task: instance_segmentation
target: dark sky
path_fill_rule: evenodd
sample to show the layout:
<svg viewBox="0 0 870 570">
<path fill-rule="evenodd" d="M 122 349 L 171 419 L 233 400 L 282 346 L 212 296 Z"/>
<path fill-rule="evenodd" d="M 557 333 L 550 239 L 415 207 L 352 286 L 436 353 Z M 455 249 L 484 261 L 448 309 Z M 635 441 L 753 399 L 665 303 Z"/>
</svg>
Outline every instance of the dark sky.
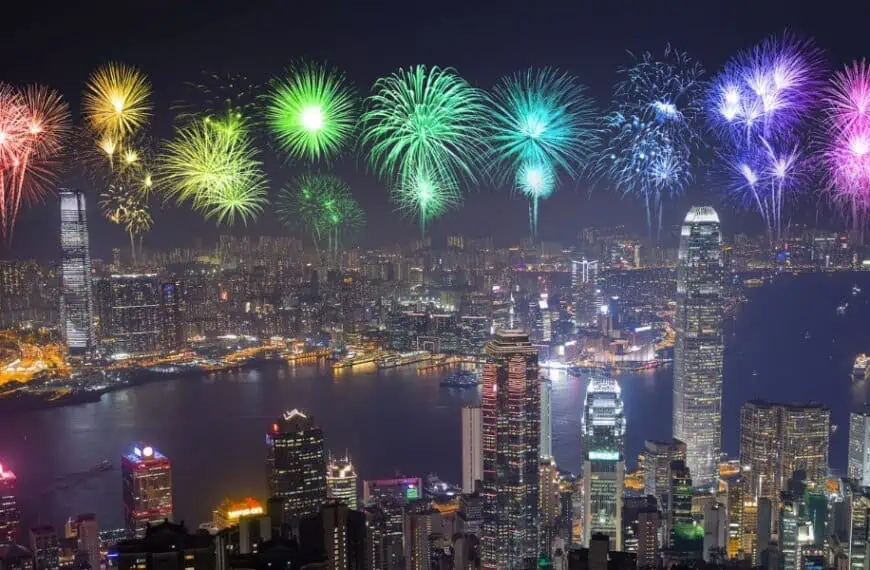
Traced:
<svg viewBox="0 0 870 570">
<path fill-rule="evenodd" d="M 502 76 L 529 66 L 557 66 L 578 75 L 602 106 L 608 102 L 617 67 L 631 61 L 625 51 L 662 50 L 667 42 L 701 60 L 709 72 L 715 72 L 729 56 L 770 34 L 789 28 L 805 36 L 813 36 L 826 51 L 831 67 L 870 53 L 867 24 L 870 7 L 867 2 L 754 0 L 750 1 L 521 1 L 445 0 L 436 2 L 251 0 L 185 2 L 181 0 L 12 2 L 4 6 L 0 80 L 17 84 L 39 82 L 53 85 L 67 96 L 76 115 L 84 81 L 93 69 L 110 59 L 138 65 L 153 81 L 156 109 L 153 133 L 164 138 L 172 134 L 170 104 L 181 96 L 182 84 L 204 71 L 245 72 L 254 80 L 264 80 L 298 57 L 326 60 L 345 70 L 363 95 L 376 78 L 406 65 L 422 63 L 454 67 L 473 84 L 488 89 Z M 565 183 L 541 208 L 541 237 L 570 242 L 586 224 L 627 223 L 642 231 L 643 217 L 640 203 L 621 198 L 600 184 L 590 193 L 590 182 Z M 469 193 L 463 208 L 435 222 L 431 231 L 436 238 L 456 230 L 468 235 L 492 235 L 499 241 L 516 240 L 527 231 L 527 202 L 504 189 L 483 185 Z M 362 244 L 411 239 L 416 234 L 413 222 L 401 222 L 387 199 L 387 190 L 353 155 L 333 167 L 350 182 L 370 219 Z M 56 198 L 22 213 L 12 246 L 0 247 L 0 257 L 56 258 L 58 218 Z M 218 233 L 213 224 L 202 222 L 197 215 L 170 205 L 155 205 L 155 228 L 146 237 L 146 246 L 191 245 L 196 235 L 211 241 Z M 667 209 L 666 222 L 675 223 L 691 202 L 711 202 L 725 209 L 726 229 L 752 228 L 753 218 L 731 210 L 708 190 L 709 182 L 700 173 L 687 196 Z M 112 245 L 125 244 L 122 230 L 101 220 L 92 199 L 92 246 L 95 256 L 105 256 Z M 272 164 L 268 168 L 272 189 L 280 187 L 301 168 Z M 256 234 L 276 234 L 282 231 L 273 216 L 268 213 L 246 231 Z M 813 219 L 813 204 L 800 209 L 796 217 Z"/>
</svg>

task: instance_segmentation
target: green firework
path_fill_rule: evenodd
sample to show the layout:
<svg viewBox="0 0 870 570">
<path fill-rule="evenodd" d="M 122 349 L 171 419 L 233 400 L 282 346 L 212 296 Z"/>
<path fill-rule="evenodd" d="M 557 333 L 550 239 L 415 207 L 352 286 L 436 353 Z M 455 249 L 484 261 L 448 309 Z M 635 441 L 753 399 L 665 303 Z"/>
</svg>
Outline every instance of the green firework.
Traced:
<svg viewBox="0 0 870 570">
<path fill-rule="evenodd" d="M 517 171 L 515 184 L 518 190 L 524 194 L 530 201 L 530 228 L 533 239 L 537 239 L 538 221 L 538 206 L 539 200 L 546 199 L 555 189 L 555 175 L 553 169 L 547 162 L 532 160 L 522 164 Z"/>
<path fill-rule="evenodd" d="M 209 118 L 194 121 L 177 131 L 175 138 L 166 145 L 160 161 L 160 185 L 168 197 L 175 198 L 178 203 L 189 202 L 208 219 L 215 219 L 217 223 L 234 224 L 237 220 L 246 223 L 261 212 L 266 201 L 266 180 L 257 157 L 257 153 L 245 130 L 243 121 L 231 115 L 221 119 Z"/>
<path fill-rule="evenodd" d="M 269 127 L 281 148 L 291 157 L 313 161 L 332 158 L 345 147 L 354 132 L 357 120 L 357 106 L 355 92 L 341 72 L 316 63 L 306 63 L 291 67 L 283 77 L 274 79 L 267 95 L 266 117 Z"/>
<path fill-rule="evenodd" d="M 373 167 L 380 175 L 388 177 L 402 189 L 397 194 L 403 195 L 420 182 L 420 173 L 426 173 L 425 178 L 434 178 L 451 187 L 457 187 L 460 177 L 475 178 L 475 169 L 484 154 L 486 135 L 483 123 L 486 114 L 485 95 L 450 69 L 419 65 L 406 70 L 402 69 L 377 81 L 372 95 L 367 99 L 366 110 L 362 118 L 362 143 L 369 147 L 369 158 Z"/>
<path fill-rule="evenodd" d="M 364 225 L 365 216 L 361 208 L 352 195 L 349 186 L 336 176 L 325 174 L 304 174 L 293 181 L 280 192 L 277 214 L 285 225 L 302 230 L 312 238 L 319 255 L 321 254 L 321 244 L 326 245 L 329 258 L 335 260 L 339 252 L 341 243 L 351 236 Z"/>
<path fill-rule="evenodd" d="M 433 219 L 439 217 L 462 200 L 459 191 L 451 179 L 439 179 L 437 175 L 420 168 L 410 177 L 401 181 L 393 190 L 393 198 L 398 204 L 400 209 L 418 218 L 422 235 L 425 235 L 426 224 Z"/>
</svg>

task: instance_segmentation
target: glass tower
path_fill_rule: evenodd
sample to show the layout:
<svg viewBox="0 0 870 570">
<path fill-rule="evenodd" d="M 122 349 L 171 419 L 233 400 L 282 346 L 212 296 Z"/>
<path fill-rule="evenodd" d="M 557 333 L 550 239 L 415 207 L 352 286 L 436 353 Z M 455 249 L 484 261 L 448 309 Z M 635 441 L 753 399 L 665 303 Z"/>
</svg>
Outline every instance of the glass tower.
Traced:
<svg viewBox="0 0 870 570">
<path fill-rule="evenodd" d="M 681 231 L 677 279 L 676 342 L 674 354 L 674 381 L 673 436 L 687 444 L 687 463 L 696 487 L 712 487 L 718 479 L 718 466 L 721 444 L 721 411 L 723 355 L 722 320 L 722 287 L 721 238 L 719 217 L 711 206 L 692 207 L 685 219 Z"/>
<path fill-rule="evenodd" d="M 584 545 L 589 545 L 592 534 L 601 533 L 609 537 L 611 550 L 622 550 L 622 511 L 624 488 L 624 466 L 625 420 L 620 386 L 615 379 L 600 374 L 591 378 L 587 387 L 582 420 L 582 435 L 584 479 L 583 509 L 584 513 Z"/>
<path fill-rule="evenodd" d="M 870 486 L 870 408 L 866 408 L 862 411 L 850 413 L 850 423 L 848 457 L 848 469 L 847 476 L 856 481 L 863 487 Z"/>
<path fill-rule="evenodd" d="M 61 218 L 61 244 L 62 254 L 60 314 L 64 339 L 71 355 L 79 357 L 87 355 L 93 350 L 95 343 L 95 336 L 93 320 L 93 300 L 91 286 L 91 264 L 90 260 L 85 198 L 81 190 L 60 190 Z"/>
<path fill-rule="evenodd" d="M 528 334 L 522 331 L 509 330 L 498 332 L 486 346 L 486 361 L 483 372 L 482 405 L 483 479 L 482 483 L 483 519 L 481 542 L 481 566 L 486 570 L 509 570 L 529 567 L 534 564 L 538 554 L 537 531 L 539 519 L 540 384 L 536 349 L 530 343 Z"/>
<path fill-rule="evenodd" d="M 285 520 L 309 516 L 317 514 L 327 499 L 326 464 L 323 432 L 311 416 L 297 409 L 285 413 L 277 422 L 273 423 L 267 437 L 268 454 L 267 458 L 268 472 L 268 486 L 270 497 L 282 500 Z"/>
<path fill-rule="evenodd" d="M 152 447 L 138 442 L 130 452 L 122 456 L 121 463 L 123 499 L 126 528 L 138 537 L 143 537 L 148 524 L 162 522 L 166 519 L 173 520 L 172 482 L 170 460 Z"/>
</svg>

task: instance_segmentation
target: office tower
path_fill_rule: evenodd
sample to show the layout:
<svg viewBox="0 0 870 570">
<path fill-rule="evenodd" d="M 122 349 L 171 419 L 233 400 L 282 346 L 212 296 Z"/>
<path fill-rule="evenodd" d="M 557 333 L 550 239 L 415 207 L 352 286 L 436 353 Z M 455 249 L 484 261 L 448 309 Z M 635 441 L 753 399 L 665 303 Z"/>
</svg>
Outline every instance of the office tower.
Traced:
<svg viewBox="0 0 870 570">
<path fill-rule="evenodd" d="M 623 552 L 637 554 L 641 546 L 641 533 L 646 531 L 642 527 L 640 520 L 642 513 L 649 513 L 654 512 L 658 515 L 658 504 L 653 496 L 648 495 L 641 497 L 625 497 L 623 501 L 622 522 L 622 532 Z M 648 536 L 644 538 L 648 540 Z"/>
<path fill-rule="evenodd" d="M 343 458 L 330 458 L 327 467 L 326 477 L 327 493 L 327 498 L 339 501 L 345 504 L 352 510 L 356 510 L 358 506 L 358 486 L 357 482 L 358 478 L 353 465 L 349 458 L 346 456 Z"/>
<path fill-rule="evenodd" d="M 687 464 L 696 487 L 712 488 L 718 480 L 718 466 L 721 444 L 721 412 L 723 347 L 722 328 L 722 265 L 720 255 L 721 239 L 719 218 L 712 206 L 692 207 L 682 225 L 678 260 L 676 316 L 674 322 L 676 341 L 674 352 L 674 381 L 673 436 L 687 444 Z"/>
<path fill-rule="evenodd" d="M 757 545 L 756 549 L 759 554 L 759 559 L 770 543 L 773 535 L 774 523 L 778 518 L 774 519 L 774 502 L 766 498 L 757 498 L 757 522 L 756 539 Z"/>
<path fill-rule="evenodd" d="M 638 515 L 638 523 L 637 538 L 638 542 L 637 555 L 638 566 L 653 567 L 657 566 L 659 546 L 658 541 L 658 535 L 661 524 L 660 512 L 656 509 L 652 510 L 643 510 Z"/>
<path fill-rule="evenodd" d="M 483 479 L 482 424 L 482 408 L 478 406 L 464 406 L 461 413 L 462 431 L 462 488 L 464 493 L 474 493 L 477 482 Z"/>
<path fill-rule="evenodd" d="M 171 465 L 168 458 L 152 447 L 138 442 L 130 452 L 121 458 L 122 486 L 126 529 L 138 537 L 144 536 L 146 526 L 150 523 L 173 519 L 173 510 Z"/>
<path fill-rule="evenodd" d="M 730 559 L 736 559 L 741 552 L 743 547 L 743 512 L 744 494 L 746 486 L 745 480 L 739 473 L 726 477 L 723 481 L 727 496 L 725 498 L 727 507 L 728 517 L 728 528 L 727 557 Z"/>
<path fill-rule="evenodd" d="M 600 533 L 610 537 L 610 550 L 622 550 L 622 512 L 624 488 L 624 454 L 625 422 L 621 392 L 618 382 L 613 378 L 597 373 L 590 380 L 587 386 L 582 419 L 583 482 L 584 544 L 589 546 L 592 535 Z"/>
<path fill-rule="evenodd" d="M 865 570 L 868 562 L 868 532 L 870 528 L 868 517 L 870 513 L 870 497 L 865 490 L 852 482 L 844 482 L 846 498 L 848 505 L 849 518 L 847 523 L 848 527 L 848 549 L 847 553 L 849 565 L 849 570 Z"/>
<path fill-rule="evenodd" d="M 87 220 L 84 194 L 80 190 L 60 190 L 61 220 L 61 245 L 62 253 L 61 276 L 61 297 L 60 312 L 63 336 L 70 354 L 77 357 L 87 356 L 95 347 L 95 337 L 93 319 L 93 300 L 91 286 L 91 265 L 89 249 Z"/>
<path fill-rule="evenodd" d="M 713 502 L 704 505 L 703 516 L 703 548 L 702 553 L 704 561 L 716 563 L 724 559 L 727 548 L 727 534 L 728 528 L 726 506 L 717 502 Z"/>
<path fill-rule="evenodd" d="M 86 560 L 92 570 L 97 570 L 100 568 L 101 561 L 100 542 L 99 531 L 95 514 L 79 514 L 74 521 L 78 555 L 79 559 Z"/>
<path fill-rule="evenodd" d="M 224 499 L 212 513 L 212 526 L 219 531 L 233 526 L 239 523 L 240 519 L 248 517 L 260 517 L 266 513 L 261 503 L 253 498 L 248 497 L 241 500 Z"/>
<path fill-rule="evenodd" d="M 560 487 L 561 479 L 557 465 L 553 457 L 545 457 L 540 459 L 540 502 L 541 524 L 546 525 L 555 526 L 561 510 L 560 499 Z"/>
<path fill-rule="evenodd" d="M 113 346 L 111 351 L 115 354 L 141 355 L 156 352 L 160 348 L 161 332 L 160 320 L 161 314 L 161 294 L 159 282 L 156 274 L 112 274 L 111 279 L 111 320 L 109 331 Z"/>
<path fill-rule="evenodd" d="M 703 527 L 697 527 L 692 516 L 693 481 L 690 470 L 683 461 L 673 461 L 670 467 L 670 487 L 668 495 L 667 516 L 667 537 L 672 547 L 680 551 L 700 550 L 697 540 L 703 540 Z"/>
<path fill-rule="evenodd" d="M 758 518 L 758 501 L 753 497 L 745 495 L 742 507 L 742 539 L 741 548 L 743 555 L 751 560 L 753 565 L 757 565 L 760 560 L 760 549 L 757 540 Z"/>
<path fill-rule="evenodd" d="M 850 421 L 847 476 L 858 482 L 862 486 L 870 486 L 870 408 L 866 408 L 860 412 L 851 412 Z"/>
<path fill-rule="evenodd" d="M 111 563 L 109 567 L 121 570 L 216 570 L 216 555 L 214 541 L 209 533 L 190 533 L 183 524 L 176 524 L 168 521 L 148 526 L 140 538 L 121 541 L 109 548 L 108 557 Z"/>
<path fill-rule="evenodd" d="M 160 348 L 164 351 L 174 351 L 183 348 L 185 341 L 185 337 L 183 329 L 184 317 L 181 307 L 182 286 L 180 282 L 168 282 L 160 284 Z"/>
<path fill-rule="evenodd" d="M 34 570 L 58 570 L 60 567 L 60 547 L 58 537 L 53 527 L 49 525 L 34 527 L 30 529 L 30 548 L 33 553 L 34 561 Z"/>
<path fill-rule="evenodd" d="M 676 439 L 669 441 L 663 441 L 645 440 L 644 447 L 639 454 L 638 463 L 643 466 L 644 476 L 644 493 L 655 497 L 659 505 L 664 506 L 666 497 L 670 487 L 669 474 L 671 461 L 686 460 L 686 444 Z"/>
<path fill-rule="evenodd" d="M 303 550 L 321 551 L 326 554 L 325 570 L 364 570 L 366 566 L 366 517 L 364 513 L 351 509 L 343 503 L 336 501 L 328 501 L 318 506 L 315 514 L 304 517 L 299 522 L 299 541 Z"/>
<path fill-rule="evenodd" d="M 15 543 L 19 536 L 20 512 L 17 500 L 17 478 L 13 472 L 4 468 L 0 463 L 0 546 L 3 546 Z"/>
<path fill-rule="evenodd" d="M 595 301 L 598 273 L 598 261 L 583 259 L 571 261 L 571 274 L 572 300 L 574 307 L 574 323 L 575 327 L 587 326 L 593 323 L 597 309 L 597 305 Z"/>
<path fill-rule="evenodd" d="M 828 459 L 830 439 L 830 411 L 827 407 L 816 404 L 795 405 L 777 404 L 759 400 L 743 403 L 741 408 L 740 463 L 744 467 L 750 498 L 766 498 L 776 502 L 786 483 L 797 470 L 805 471 L 807 483 L 812 491 L 822 490 L 828 471 Z"/>
<path fill-rule="evenodd" d="M 405 570 L 428 570 L 432 569 L 431 556 L 431 547 L 430 538 L 433 533 L 433 520 L 434 514 L 431 509 L 421 508 L 409 508 L 404 515 L 403 534 L 403 539 L 405 547 Z"/>
<path fill-rule="evenodd" d="M 798 503 L 790 493 L 783 493 L 779 516 L 779 547 L 782 555 L 781 560 L 781 570 L 798 570 L 799 564 L 798 525 L 799 522 Z M 766 545 L 759 544 L 759 549 Z"/>
<path fill-rule="evenodd" d="M 323 430 L 315 423 L 314 418 L 297 409 L 285 413 L 277 422 L 273 423 L 267 437 L 268 488 L 270 497 L 284 499 L 284 511 L 285 521 L 317 514 L 327 498 L 326 477 L 326 463 Z"/>
<path fill-rule="evenodd" d="M 551 415 L 552 381 L 548 378 L 542 378 L 540 385 L 540 407 L 541 411 L 539 452 L 541 458 L 552 457 L 552 422 Z"/>
<path fill-rule="evenodd" d="M 498 331 L 492 340 L 487 343 L 482 392 L 483 475 L 482 490 L 484 519 L 481 540 L 481 565 L 485 570 L 505 569 L 525 567 L 537 559 L 537 527 L 539 520 L 540 385 L 536 352 L 525 332 L 513 330 Z"/>
</svg>

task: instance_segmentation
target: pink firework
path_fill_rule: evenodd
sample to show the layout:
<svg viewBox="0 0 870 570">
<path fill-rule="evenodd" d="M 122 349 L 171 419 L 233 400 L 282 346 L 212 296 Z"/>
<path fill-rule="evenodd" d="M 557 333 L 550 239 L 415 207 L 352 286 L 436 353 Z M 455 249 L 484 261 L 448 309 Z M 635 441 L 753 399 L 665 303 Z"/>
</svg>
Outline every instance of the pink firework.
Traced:
<svg viewBox="0 0 870 570">
<path fill-rule="evenodd" d="M 835 74 L 826 92 L 826 117 L 824 133 L 824 156 L 828 179 L 828 189 L 833 200 L 852 224 L 852 228 L 858 239 L 863 240 L 863 232 L 870 207 L 870 67 L 864 60 L 854 62 Z"/>
<path fill-rule="evenodd" d="M 9 204 L 14 192 L 16 175 L 20 168 L 28 146 L 26 113 L 20 95 L 13 87 L 0 83 L 0 234 L 5 237 L 7 228 L 9 212 Z"/>
</svg>

